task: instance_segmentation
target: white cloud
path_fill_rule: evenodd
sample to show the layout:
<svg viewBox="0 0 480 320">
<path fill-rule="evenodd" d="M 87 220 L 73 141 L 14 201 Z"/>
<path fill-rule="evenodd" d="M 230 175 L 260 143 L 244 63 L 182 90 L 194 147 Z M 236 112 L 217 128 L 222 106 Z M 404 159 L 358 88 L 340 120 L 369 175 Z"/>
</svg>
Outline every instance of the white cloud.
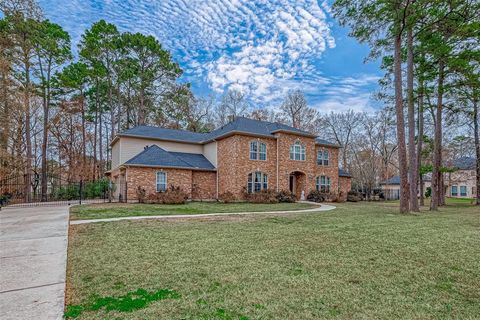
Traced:
<svg viewBox="0 0 480 320">
<path fill-rule="evenodd" d="M 374 75 L 361 75 L 342 78 L 324 76 L 317 62 L 324 52 L 336 46 L 328 21 L 330 17 L 330 8 L 327 1 L 306 0 L 107 0 L 100 2 L 89 0 L 69 0 L 58 6 L 57 0 L 39 0 L 51 20 L 62 24 L 72 35 L 73 43 L 78 43 L 81 33 L 94 22 L 103 19 L 116 24 L 121 31 L 140 32 L 156 36 L 165 48 L 171 51 L 175 60 L 179 61 L 183 67 L 186 79 L 195 83 L 206 83 L 213 92 L 221 93 L 230 88 L 241 90 L 255 103 L 273 106 L 278 106 L 288 91 L 298 89 L 304 90 L 308 101 L 320 109 L 333 110 L 356 107 L 369 110 L 368 96 L 363 93 L 379 78 Z M 325 99 L 321 104 L 318 99 Z"/>
</svg>

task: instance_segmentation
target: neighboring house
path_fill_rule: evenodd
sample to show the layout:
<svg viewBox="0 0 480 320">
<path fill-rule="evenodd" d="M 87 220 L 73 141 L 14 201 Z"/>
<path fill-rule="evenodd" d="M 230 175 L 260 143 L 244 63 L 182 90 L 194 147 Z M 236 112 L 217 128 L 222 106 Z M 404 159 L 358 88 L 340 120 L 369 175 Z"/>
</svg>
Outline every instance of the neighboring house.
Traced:
<svg viewBox="0 0 480 320">
<path fill-rule="evenodd" d="M 341 191 L 345 196 L 351 187 L 351 176 L 346 172 L 339 169 L 338 160 L 339 146 L 324 140 L 318 139 L 315 135 L 286 125 L 238 117 L 233 121 L 209 133 L 201 133 L 147 126 L 139 126 L 120 133 L 112 140 L 112 169 L 107 173 L 116 186 L 115 192 L 124 200 L 136 199 L 137 187 L 145 188 L 147 194 L 163 191 L 171 185 L 178 186 L 188 193 L 191 199 L 216 199 L 226 192 L 230 192 L 240 199 L 245 191 L 252 192 L 268 189 L 279 191 L 290 190 L 300 199 L 302 192 L 306 195 L 313 190 L 336 192 Z"/>
<path fill-rule="evenodd" d="M 471 198 L 476 198 L 476 159 L 473 157 L 461 157 L 463 158 L 456 159 L 450 166 L 456 170 L 453 172 L 447 173 L 445 176 L 445 184 L 447 188 L 446 195 L 448 197 Z"/>
<path fill-rule="evenodd" d="M 384 195 L 386 201 L 387 200 L 399 200 L 400 198 L 400 176 L 393 176 L 393 177 L 385 181 L 380 183 L 381 189 Z M 424 192 L 429 188 L 431 187 L 431 177 L 429 176 L 424 176 Z M 420 189 L 419 192 L 420 194 Z"/>
</svg>

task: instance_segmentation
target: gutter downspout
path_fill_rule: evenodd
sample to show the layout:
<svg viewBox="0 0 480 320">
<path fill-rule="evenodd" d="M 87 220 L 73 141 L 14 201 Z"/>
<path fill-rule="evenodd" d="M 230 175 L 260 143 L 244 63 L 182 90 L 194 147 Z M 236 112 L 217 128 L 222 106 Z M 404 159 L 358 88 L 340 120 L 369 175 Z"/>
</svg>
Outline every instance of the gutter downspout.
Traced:
<svg viewBox="0 0 480 320">
<path fill-rule="evenodd" d="M 218 143 L 214 138 L 213 142 L 214 141 L 216 145 L 216 198 L 218 201 L 219 197 L 219 171 L 218 166 L 219 168 L 218 157 Z"/>
<path fill-rule="evenodd" d="M 279 144 L 278 146 L 279 140 L 277 136 L 276 143 L 276 192 L 279 192 L 279 155 L 278 151 L 279 149 Z"/>
</svg>

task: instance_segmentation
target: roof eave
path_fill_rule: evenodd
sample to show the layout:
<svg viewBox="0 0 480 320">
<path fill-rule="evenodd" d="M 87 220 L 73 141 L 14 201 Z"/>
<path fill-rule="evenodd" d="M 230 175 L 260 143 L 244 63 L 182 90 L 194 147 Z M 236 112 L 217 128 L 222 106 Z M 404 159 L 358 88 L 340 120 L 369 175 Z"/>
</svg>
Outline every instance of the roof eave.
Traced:
<svg viewBox="0 0 480 320">
<path fill-rule="evenodd" d="M 328 147 L 334 148 L 338 148 L 339 149 L 343 147 L 340 146 L 335 144 L 331 144 L 318 142 L 316 140 L 315 145 L 316 145 Z"/>
<path fill-rule="evenodd" d="M 282 132 L 287 133 L 297 135 L 308 137 L 315 138 L 318 136 L 310 133 L 305 132 L 301 132 L 290 130 L 282 129 L 278 129 L 270 132 L 273 134 Z"/>
<path fill-rule="evenodd" d="M 154 165 L 133 164 L 131 164 L 125 163 L 124 166 L 129 167 L 135 167 L 154 168 L 158 168 L 177 169 L 187 170 L 200 171 L 210 171 L 215 172 L 218 170 L 215 168 L 211 169 L 194 167 L 186 167 L 174 166 Z"/>
<path fill-rule="evenodd" d="M 234 130 L 215 137 L 211 139 L 202 141 L 203 143 L 207 143 L 219 140 L 220 139 L 226 138 L 230 136 L 238 134 L 239 135 L 245 135 L 255 137 L 261 137 L 273 139 L 276 139 L 276 137 L 272 135 L 266 135 L 249 132 L 243 131 Z"/>
<path fill-rule="evenodd" d="M 111 145 L 113 145 L 114 141 L 118 140 L 121 137 L 127 137 L 144 139 L 149 140 L 167 141 L 174 142 L 188 144 L 194 144 L 201 145 L 205 142 L 201 141 L 193 141 L 177 139 L 162 138 L 147 136 L 140 135 L 122 134 L 118 134 L 112 141 Z"/>
</svg>

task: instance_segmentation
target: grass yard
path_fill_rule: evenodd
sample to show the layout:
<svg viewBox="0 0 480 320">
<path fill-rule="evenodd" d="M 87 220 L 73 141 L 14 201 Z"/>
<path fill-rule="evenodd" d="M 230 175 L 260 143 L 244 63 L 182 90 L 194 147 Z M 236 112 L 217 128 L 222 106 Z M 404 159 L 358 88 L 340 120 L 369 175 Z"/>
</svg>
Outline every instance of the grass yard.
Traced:
<svg viewBox="0 0 480 320">
<path fill-rule="evenodd" d="M 93 204 L 74 206 L 70 208 L 70 220 L 112 218 L 134 216 L 167 215 L 219 213 L 238 212 L 288 211 L 313 208 L 315 205 L 304 203 L 289 203 L 267 204 L 237 203 L 201 202 L 189 202 L 182 205 L 163 205 L 131 203 L 115 203 Z"/>
<path fill-rule="evenodd" d="M 67 270 L 67 314 L 82 319 L 353 319 L 478 319 L 480 314 L 480 210 L 467 204 L 446 206 L 437 213 L 423 212 L 418 215 L 399 216 L 395 203 L 348 203 L 339 205 L 336 210 L 318 213 L 277 216 L 270 214 L 162 221 L 154 220 L 111 222 L 71 226 Z"/>
</svg>

